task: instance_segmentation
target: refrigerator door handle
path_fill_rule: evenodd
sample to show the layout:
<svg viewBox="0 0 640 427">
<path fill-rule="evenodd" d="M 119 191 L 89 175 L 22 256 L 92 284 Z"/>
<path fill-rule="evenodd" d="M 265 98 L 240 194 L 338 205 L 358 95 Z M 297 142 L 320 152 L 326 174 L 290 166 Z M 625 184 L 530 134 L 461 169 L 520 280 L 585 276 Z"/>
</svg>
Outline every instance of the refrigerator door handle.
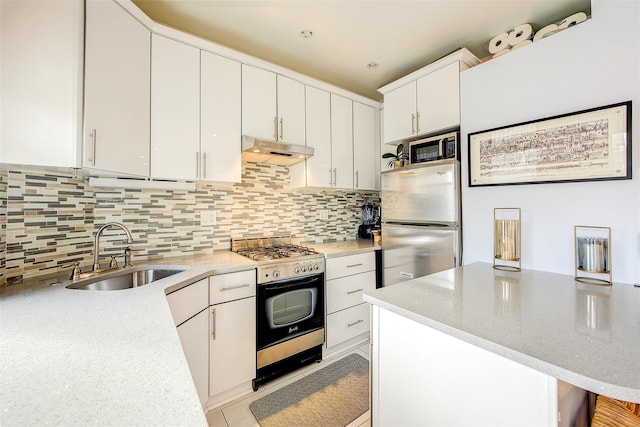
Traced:
<svg viewBox="0 0 640 427">
<path fill-rule="evenodd" d="M 385 224 L 398 226 L 409 227 L 414 227 L 423 229 L 428 228 L 447 229 L 456 230 L 459 228 L 459 224 L 455 223 L 442 222 L 420 223 L 388 220 L 387 221 L 383 221 Z"/>
</svg>

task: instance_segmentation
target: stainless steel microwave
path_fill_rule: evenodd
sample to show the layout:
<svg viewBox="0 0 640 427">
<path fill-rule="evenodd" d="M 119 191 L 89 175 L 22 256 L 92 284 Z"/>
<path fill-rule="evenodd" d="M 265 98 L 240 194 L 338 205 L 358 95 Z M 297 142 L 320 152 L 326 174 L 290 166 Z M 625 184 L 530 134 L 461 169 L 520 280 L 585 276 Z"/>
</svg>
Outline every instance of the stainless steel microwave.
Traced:
<svg viewBox="0 0 640 427">
<path fill-rule="evenodd" d="M 407 152 L 410 164 L 427 162 L 446 159 L 455 159 L 459 160 L 459 134 L 456 130 L 448 133 L 424 138 L 408 142 L 409 147 Z"/>
</svg>

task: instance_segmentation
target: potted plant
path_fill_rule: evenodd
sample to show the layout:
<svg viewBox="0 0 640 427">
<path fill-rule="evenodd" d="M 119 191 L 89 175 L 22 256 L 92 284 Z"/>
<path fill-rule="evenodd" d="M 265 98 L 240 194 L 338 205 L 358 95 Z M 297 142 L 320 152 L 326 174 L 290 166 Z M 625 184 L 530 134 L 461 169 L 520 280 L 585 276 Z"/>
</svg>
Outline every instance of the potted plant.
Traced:
<svg viewBox="0 0 640 427">
<path fill-rule="evenodd" d="M 383 159 L 390 159 L 387 165 L 388 168 L 394 167 L 395 168 L 399 168 L 404 166 L 404 160 L 408 160 L 408 156 L 404 152 L 404 144 L 400 143 L 396 148 L 396 153 L 384 153 L 382 156 Z"/>
</svg>

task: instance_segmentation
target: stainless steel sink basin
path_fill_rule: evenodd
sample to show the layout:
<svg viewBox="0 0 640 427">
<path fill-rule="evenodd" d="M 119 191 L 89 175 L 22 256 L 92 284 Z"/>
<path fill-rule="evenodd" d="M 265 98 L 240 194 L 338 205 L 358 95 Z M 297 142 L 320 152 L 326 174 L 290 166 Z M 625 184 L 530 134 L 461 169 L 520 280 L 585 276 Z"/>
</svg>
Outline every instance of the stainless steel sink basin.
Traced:
<svg viewBox="0 0 640 427">
<path fill-rule="evenodd" d="M 132 270 L 116 272 L 107 273 L 78 281 L 78 282 L 65 286 L 69 289 L 94 290 L 104 291 L 125 289 L 138 287 L 165 278 L 183 271 L 185 269 L 169 267 L 144 267 Z"/>
</svg>

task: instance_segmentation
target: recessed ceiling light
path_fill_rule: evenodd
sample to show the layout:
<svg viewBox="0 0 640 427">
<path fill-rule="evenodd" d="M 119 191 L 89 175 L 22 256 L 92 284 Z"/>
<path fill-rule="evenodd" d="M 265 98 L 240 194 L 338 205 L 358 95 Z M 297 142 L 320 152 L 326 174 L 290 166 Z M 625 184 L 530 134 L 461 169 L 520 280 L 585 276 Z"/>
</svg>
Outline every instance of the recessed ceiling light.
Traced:
<svg viewBox="0 0 640 427">
<path fill-rule="evenodd" d="M 378 62 L 372 61 L 367 64 L 367 68 L 371 70 L 377 69 L 379 66 Z"/>
<path fill-rule="evenodd" d="M 300 31 L 300 36 L 307 39 L 311 38 L 313 34 L 312 30 L 308 29 L 305 29 Z"/>
</svg>

